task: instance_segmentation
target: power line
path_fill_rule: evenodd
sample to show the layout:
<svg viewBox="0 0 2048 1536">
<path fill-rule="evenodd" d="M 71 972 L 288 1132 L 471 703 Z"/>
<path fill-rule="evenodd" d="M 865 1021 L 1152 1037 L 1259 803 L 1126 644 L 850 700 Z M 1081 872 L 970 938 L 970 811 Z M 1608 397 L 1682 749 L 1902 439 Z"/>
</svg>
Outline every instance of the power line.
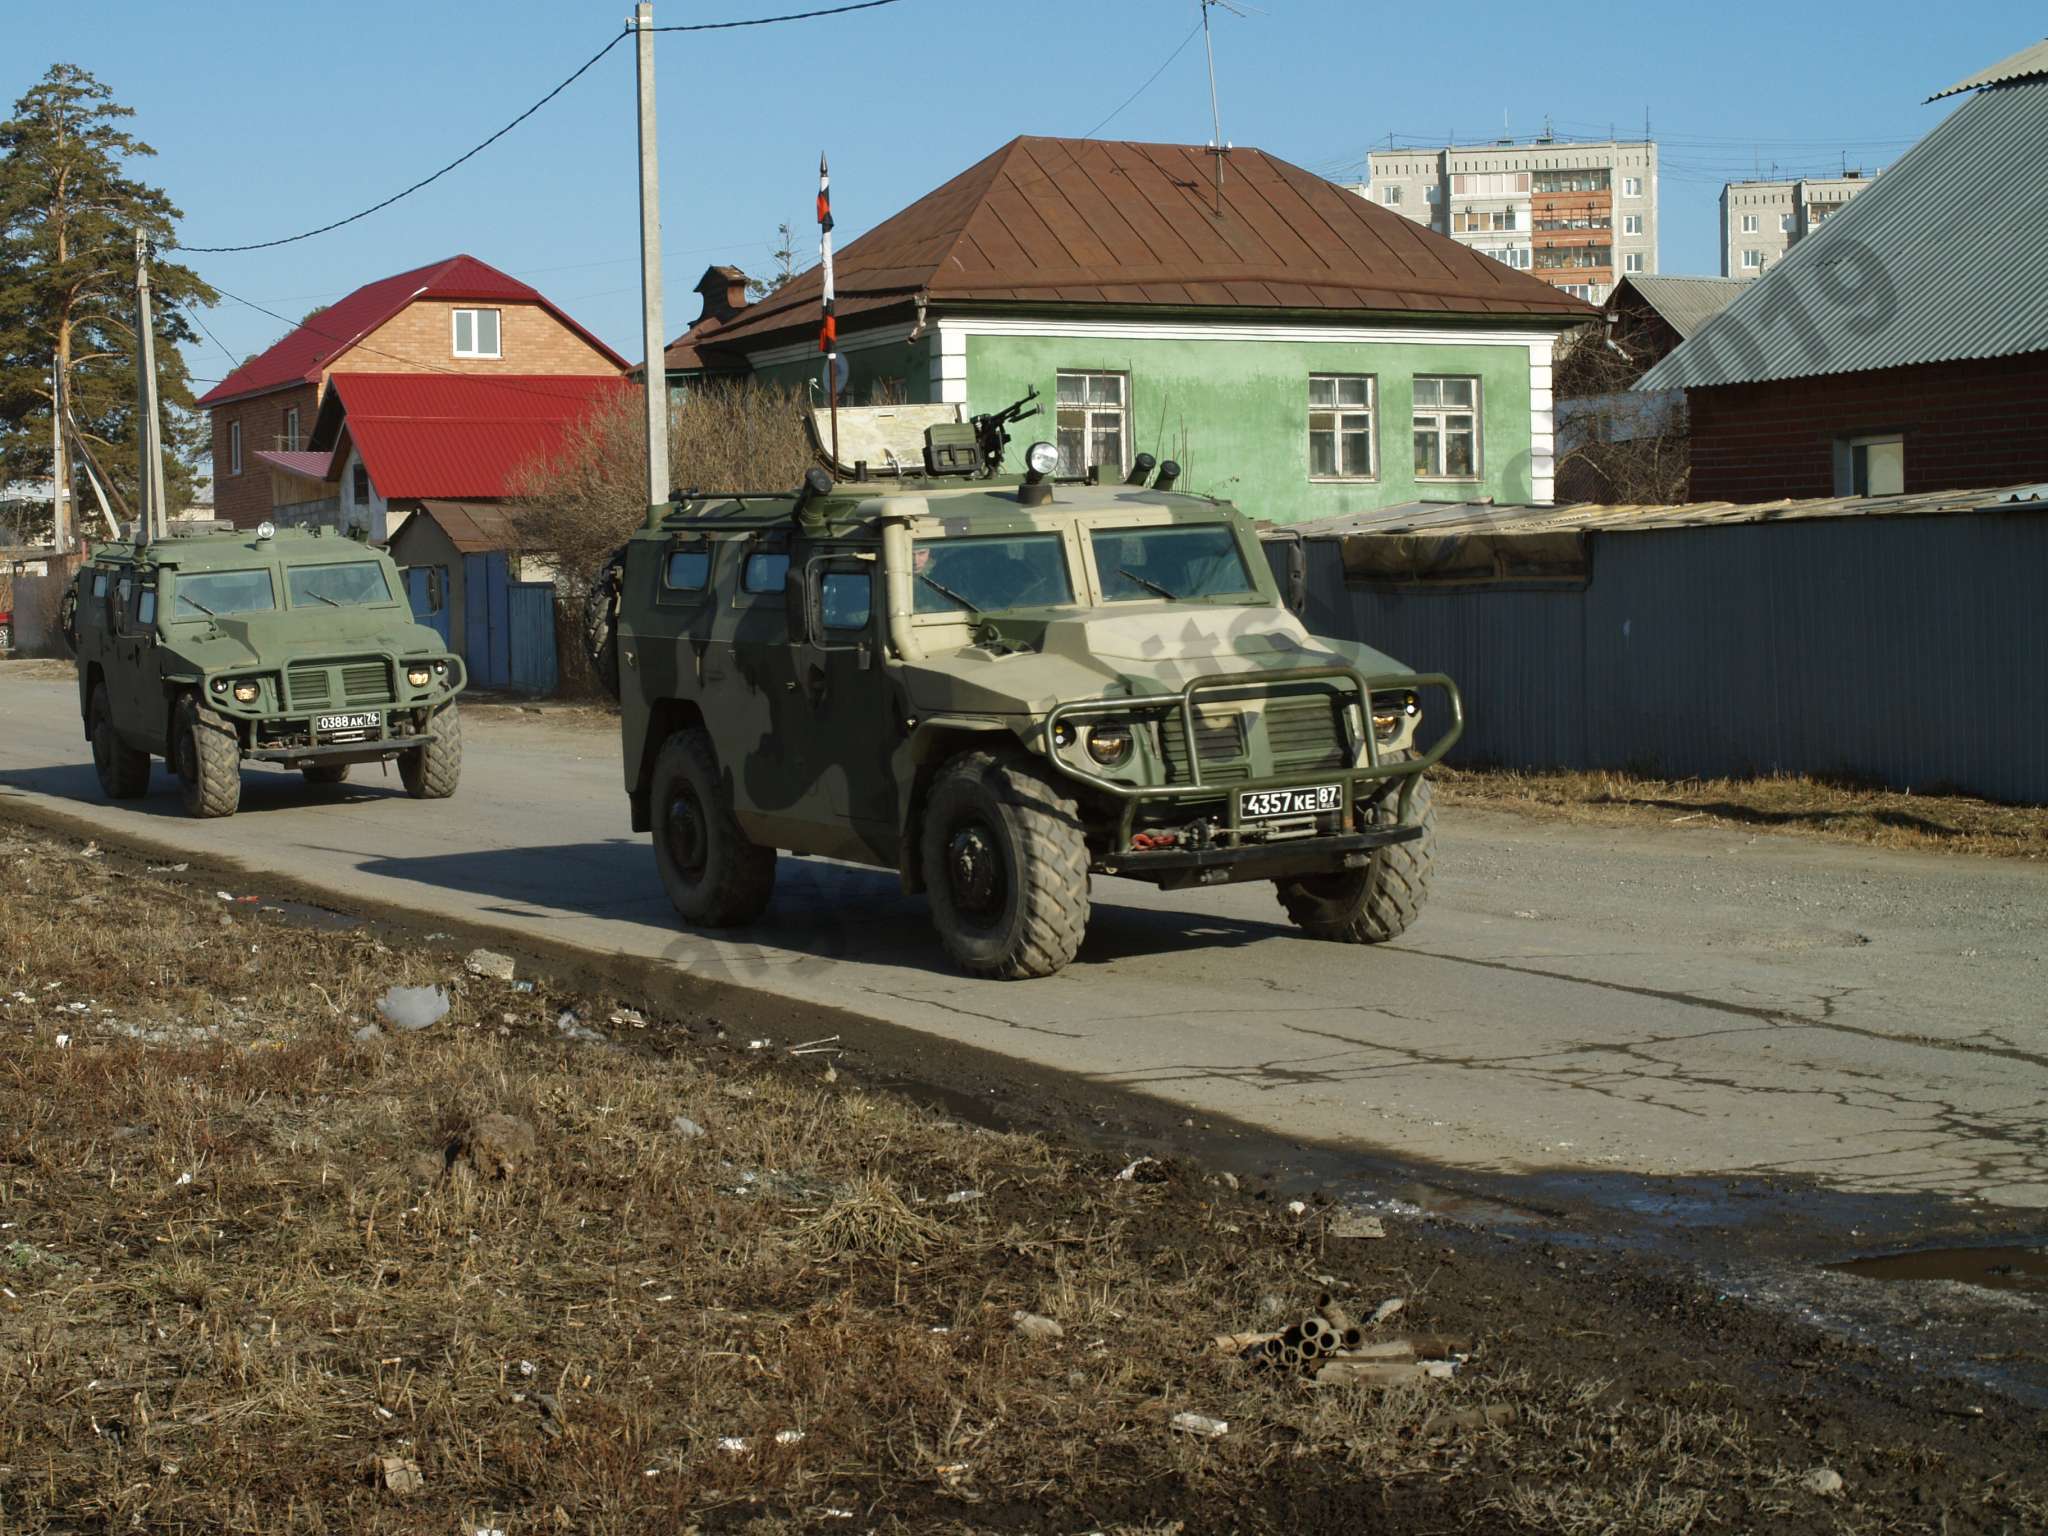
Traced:
<svg viewBox="0 0 2048 1536">
<path fill-rule="evenodd" d="M 1198 21 L 1181 43 L 1146 80 L 1143 84 L 1110 113 L 1088 130 L 1082 137 L 1091 138 L 1130 106 L 1151 87 L 1203 29 L 1203 23 Z"/>
<path fill-rule="evenodd" d="M 301 241 L 347 226 L 382 210 L 444 177 L 516 128 L 558 96 L 617 47 L 631 32 L 621 32 L 547 93 L 491 135 L 439 169 L 398 192 L 358 212 L 302 233 L 265 241 L 218 247 L 202 247 L 179 244 L 175 248 L 196 254 L 229 254 L 268 249 Z M 736 21 L 669 26 L 650 29 L 657 32 L 702 32 L 771 25 L 855 12 L 896 4 L 902 0 L 859 0 L 855 3 L 810 11 Z"/>
</svg>

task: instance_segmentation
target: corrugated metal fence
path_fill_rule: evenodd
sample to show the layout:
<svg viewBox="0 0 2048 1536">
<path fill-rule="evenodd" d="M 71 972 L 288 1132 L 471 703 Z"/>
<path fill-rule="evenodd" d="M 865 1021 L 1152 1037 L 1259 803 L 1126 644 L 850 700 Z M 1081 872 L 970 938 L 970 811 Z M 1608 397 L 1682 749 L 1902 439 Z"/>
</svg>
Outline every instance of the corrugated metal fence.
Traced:
<svg viewBox="0 0 2048 1536">
<path fill-rule="evenodd" d="M 1854 774 L 1902 788 L 1950 787 L 2008 802 L 2048 803 L 2048 516 L 2038 510 L 1917 517 L 1860 517 L 1588 534 L 1589 579 L 1582 588 L 1437 587 L 1425 582 L 1346 583 L 1339 537 L 1307 537 L 1304 619 L 1311 631 L 1364 641 L 1418 669 L 1450 673 L 1468 699 L 1469 728 L 1450 761 L 1528 767 L 1632 769 L 1662 776 L 1737 776 L 1773 772 Z M 1283 571 L 1286 545 L 1268 548 Z"/>
</svg>

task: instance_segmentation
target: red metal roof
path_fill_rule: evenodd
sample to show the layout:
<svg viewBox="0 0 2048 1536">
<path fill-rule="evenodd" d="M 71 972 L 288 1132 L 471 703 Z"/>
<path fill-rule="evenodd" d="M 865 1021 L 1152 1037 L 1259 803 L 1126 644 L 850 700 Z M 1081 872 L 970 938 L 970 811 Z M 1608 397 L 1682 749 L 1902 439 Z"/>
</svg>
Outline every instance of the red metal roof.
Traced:
<svg viewBox="0 0 2048 1536">
<path fill-rule="evenodd" d="M 361 455 L 377 491 L 388 499 L 487 500 L 515 496 L 523 467 L 559 451 L 569 430 L 609 393 L 633 388 L 618 376 L 497 376 L 341 373 L 334 376 L 314 434 L 314 445 L 330 454 L 328 479 L 341 478 L 350 442 Z"/>
<path fill-rule="evenodd" d="M 1598 311 L 1579 300 L 1259 149 L 1235 147 L 1224 158 L 1221 214 L 1215 209 L 1215 153 L 1204 146 L 1019 137 L 846 246 L 835 259 L 836 308 L 843 330 L 848 316 L 907 306 L 914 299 L 1035 304 L 1432 314 L 1580 322 Z M 815 267 L 729 321 L 703 343 L 712 350 L 782 340 L 817 328 L 822 276 Z"/>
<path fill-rule="evenodd" d="M 274 468 L 293 475 L 317 481 L 327 481 L 330 455 L 323 452 L 296 450 L 255 450 L 252 456 Z"/>
<path fill-rule="evenodd" d="M 319 312 L 260 354 L 239 367 L 195 403 L 203 408 L 304 383 L 317 383 L 334 360 L 417 299 L 537 303 L 624 370 L 626 361 L 536 290 L 466 253 L 369 283 Z"/>
</svg>

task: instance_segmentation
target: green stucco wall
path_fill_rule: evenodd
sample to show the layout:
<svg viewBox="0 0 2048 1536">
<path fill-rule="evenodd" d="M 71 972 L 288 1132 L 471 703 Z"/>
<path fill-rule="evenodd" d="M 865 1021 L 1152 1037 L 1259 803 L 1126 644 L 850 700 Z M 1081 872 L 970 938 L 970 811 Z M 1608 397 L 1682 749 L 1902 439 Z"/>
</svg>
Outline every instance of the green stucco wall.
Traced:
<svg viewBox="0 0 2048 1536">
<path fill-rule="evenodd" d="M 896 342 L 846 351 L 849 379 L 840 399 L 846 404 L 863 405 L 870 404 L 877 379 L 901 380 L 907 390 L 901 398 L 914 404 L 928 400 L 930 367 L 930 335 L 913 342 Z M 770 366 L 756 366 L 755 372 L 763 381 L 794 386 L 816 381 L 820 391 L 819 400 L 823 404 L 824 362 L 822 354 L 814 354 L 802 360 Z"/>
<path fill-rule="evenodd" d="M 1057 373 L 1063 369 L 1110 370 L 1129 375 L 1131 449 L 1182 463 L 1182 488 L 1230 498 L 1251 516 L 1285 522 L 1340 515 L 1418 499 L 1527 501 L 1532 498 L 1529 352 L 1527 346 L 1279 341 L 1125 339 L 970 336 L 966 339 L 969 412 L 999 410 L 1036 385 L 1046 412 L 1013 431 L 1014 469 L 1030 440 L 1053 439 Z M 1309 475 L 1307 380 L 1311 372 L 1366 373 L 1377 378 L 1375 481 L 1313 481 Z M 1481 477 L 1476 480 L 1419 480 L 1413 475 L 1411 380 L 1420 373 L 1477 376 L 1481 382 Z"/>
</svg>

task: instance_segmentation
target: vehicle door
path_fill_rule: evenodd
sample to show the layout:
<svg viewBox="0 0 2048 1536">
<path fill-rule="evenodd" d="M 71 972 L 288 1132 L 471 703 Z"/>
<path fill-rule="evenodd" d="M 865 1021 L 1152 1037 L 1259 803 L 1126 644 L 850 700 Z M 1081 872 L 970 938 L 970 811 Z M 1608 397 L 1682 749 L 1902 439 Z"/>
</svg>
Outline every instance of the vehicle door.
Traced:
<svg viewBox="0 0 2048 1536">
<path fill-rule="evenodd" d="M 778 531 L 756 535 L 720 552 L 729 564 L 720 584 L 728 594 L 718 626 L 730 645 L 711 644 L 704 657 L 702 706 L 723 766 L 732 773 L 737 807 L 757 818 L 753 831 L 758 840 L 785 839 L 783 846 L 793 846 L 799 834 L 773 825 L 784 818 L 796 826 L 817 819 L 823 804 L 812 793 L 806 758 L 808 748 L 793 659 L 792 630 L 786 593 L 790 556 L 788 535 Z"/>
<path fill-rule="evenodd" d="M 892 689 L 882 662 L 879 622 L 885 606 L 878 552 L 872 547 L 822 543 L 803 550 L 801 571 L 791 573 L 801 592 L 801 626 L 795 637 L 794 660 L 813 782 L 822 789 L 831 812 L 867 829 L 892 829 L 898 812 L 893 754 L 901 739 Z"/>
<path fill-rule="evenodd" d="M 161 683 L 161 657 L 157 631 L 157 576 L 153 569 L 123 571 L 115 586 L 119 602 L 110 605 L 112 624 L 110 641 L 113 654 L 107 669 L 117 730 L 133 746 L 159 754 L 167 751 L 168 714 Z"/>
</svg>

